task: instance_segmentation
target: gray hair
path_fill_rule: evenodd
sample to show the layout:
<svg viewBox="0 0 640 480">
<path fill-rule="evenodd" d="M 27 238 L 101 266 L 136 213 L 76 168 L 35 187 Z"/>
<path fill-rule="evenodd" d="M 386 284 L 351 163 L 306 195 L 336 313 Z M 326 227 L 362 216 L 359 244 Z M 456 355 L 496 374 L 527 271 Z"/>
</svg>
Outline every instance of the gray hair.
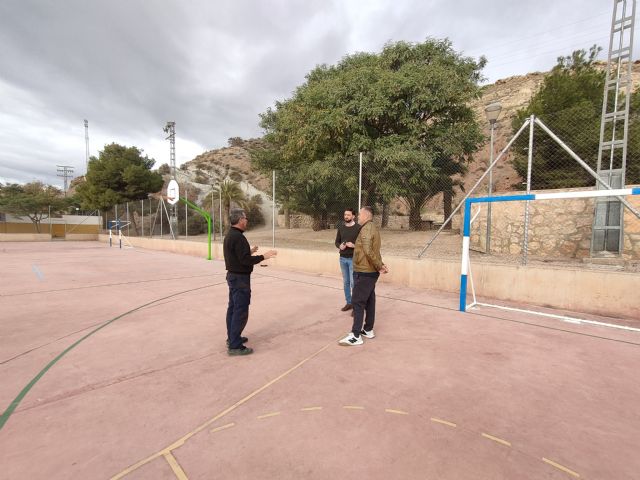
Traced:
<svg viewBox="0 0 640 480">
<path fill-rule="evenodd" d="M 362 209 L 366 211 L 373 217 L 373 208 L 370 206 L 363 206 Z"/>
<path fill-rule="evenodd" d="M 230 218 L 230 224 L 233 225 L 237 225 L 240 220 L 246 216 L 245 211 L 242 209 L 234 209 L 230 211 L 229 220 Z"/>
</svg>

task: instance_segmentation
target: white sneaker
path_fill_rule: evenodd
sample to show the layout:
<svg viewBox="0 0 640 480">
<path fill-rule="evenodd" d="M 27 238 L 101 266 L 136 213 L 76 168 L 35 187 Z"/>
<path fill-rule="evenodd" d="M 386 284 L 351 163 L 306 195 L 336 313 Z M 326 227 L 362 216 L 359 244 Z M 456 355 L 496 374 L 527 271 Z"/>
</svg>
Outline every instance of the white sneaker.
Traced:
<svg viewBox="0 0 640 480">
<path fill-rule="evenodd" d="M 373 330 L 373 329 L 369 331 L 368 332 L 363 329 L 361 332 L 361 336 L 363 336 L 369 339 L 371 339 L 375 338 L 375 334 Z"/>
<path fill-rule="evenodd" d="M 339 341 L 339 344 L 343 346 L 352 346 L 361 345 L 364 343 L 361 337 L 355 337 L 353 333 L 349 333 L 348 335 Z"/>
</svg>

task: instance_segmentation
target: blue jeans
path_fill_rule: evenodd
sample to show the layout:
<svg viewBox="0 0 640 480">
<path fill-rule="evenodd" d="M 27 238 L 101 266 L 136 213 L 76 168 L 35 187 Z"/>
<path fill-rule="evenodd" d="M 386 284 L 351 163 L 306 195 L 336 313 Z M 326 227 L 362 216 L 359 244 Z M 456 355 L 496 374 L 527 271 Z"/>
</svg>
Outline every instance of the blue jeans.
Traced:
<svg viewBox="0 0 640 480">
<path fill-rule="evenodd" d="M 353 278 L 353 259 L 348 257 L 344 257 L 340 256 L 340 264 L 343 280 L 344 291 L 345 299 L 347 304 L 352 304 L 352 291 L 354 283 Z"/>
<path fill-rule="evenodd" d="M 242 348 L 241 335 L 248 322 L 249 308 L 251 297 L 250 274 L 236 274 L 228 272 L 226 277 L 229 289 L 229 300 L 226 318 L 227 330 L 227 337 L 229 341 L 229 349 Z"/>
</svg>

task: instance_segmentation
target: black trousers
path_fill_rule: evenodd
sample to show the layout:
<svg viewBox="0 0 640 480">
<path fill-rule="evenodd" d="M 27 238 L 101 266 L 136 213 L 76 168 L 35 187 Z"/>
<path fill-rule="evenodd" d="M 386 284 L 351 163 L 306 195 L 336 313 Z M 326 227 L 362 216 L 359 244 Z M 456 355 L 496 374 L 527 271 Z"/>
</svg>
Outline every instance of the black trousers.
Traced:
<svg viewBox="0 0 640 480">
<path fill-rule="evenodd" d="M 248 321 L 249 308 L 251 297 L 250 274 L 237 274 L 228 272 L 226 277 L 229 289 L 229 300 L 226 318 L 227 332 L 227 338 L 229 342 L 229 348 L 236 349 L 242 347 L 241 335 Z"/>
<path fill-rule="evenodd" d="M 360 336 L 364 321 L 364 329 L 368 331 L 372 330 L 375 322 L 375 302 L 376 304 L 375 289 L 376 283 L 380 275 L 378 272 L 354 272 L 354 283 L 352 297 L 352 302 L 354 314 L 354 318 L 352 332 L 356 337 Z"/>
</svg>

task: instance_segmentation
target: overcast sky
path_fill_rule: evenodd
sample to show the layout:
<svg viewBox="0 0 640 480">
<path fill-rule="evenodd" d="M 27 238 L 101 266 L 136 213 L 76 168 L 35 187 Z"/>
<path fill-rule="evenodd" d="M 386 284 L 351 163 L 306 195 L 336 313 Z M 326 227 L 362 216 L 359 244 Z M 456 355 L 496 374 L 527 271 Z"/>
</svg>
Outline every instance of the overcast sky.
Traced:
<svg viewBox="0 0 640 480">
<path fill-rule="evenodd" d="M 608 46 L 613 0 L 538 0 L 534 2 L 507 0 L 221 0 L 215 1 L 139 0 L 1 0 L 0 11 L 0 182 L 26 182 L 37 180 L 62 187 L 62 179 L 56 176 L 56 165 L 73 165 L 75 177 L 85 173 L 84 118 L 89 120 L 90 154 L 95 156 L 108 142 L 137 146 L 156 161 L 156 166 L 169 161 L 169 145 L 163 130 L 167 121 L 176 121 L 176 155 L 178 165 L 207 150 L 224 147 L 229 137 L 251 138 L 261 135 L 257 117 L 277 100 L 287 99 L 312 68 L 320 63 L 334 64 L 345 55 L 360 51 L 377 52 L 388 41 L 420 42 L 430 37 L 451 39 L 455 49 L 475 58 L 485 54 L 489 62 L 483 73 L 489 83 L 509 76 L 551 69 L 557 57 L 596 43 L 604 47 L 603 59 Z M 634 59 L 640 53 L 634 44 Z"/>
</svg>

